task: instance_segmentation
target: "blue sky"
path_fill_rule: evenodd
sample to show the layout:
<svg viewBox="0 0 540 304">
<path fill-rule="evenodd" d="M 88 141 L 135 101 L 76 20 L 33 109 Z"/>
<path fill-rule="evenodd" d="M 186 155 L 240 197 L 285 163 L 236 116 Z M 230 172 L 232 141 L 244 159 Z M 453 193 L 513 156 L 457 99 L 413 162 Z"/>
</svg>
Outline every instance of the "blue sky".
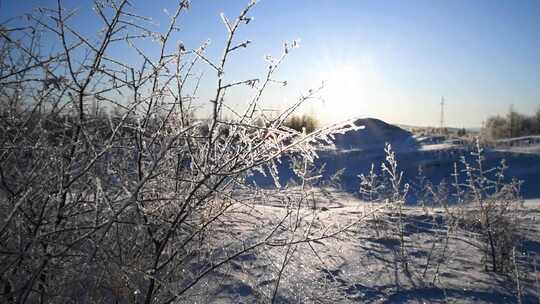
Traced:
<svg viewBox="0 0 540 304">
<path fill-rule="evenodd" d="M 250 14 L 256 19 L 240 32 L 239 39 L 249 39 L 254 42 L 250 48 L 232 57 L 227 75 L 232 80 L 260 75 L 265 72 L 264 54 L 279 54 L 283 42 L 300 38 L 302 46 L 293 52 L 279 73 L 278 78 L 288 80 L 289 86 L 273 88 L 266 97 L 267 107 L 282 109 L 302 92 L 326 79 L 325 102 L 317 101 L 305 106 L 302 110 L 318 115 L 326 122 L 357 116 L 377 117 L 391 122 L 420 125 L 437 125 L 439 120 L 439 102 L 442 95 L 446 98 L 446 124 L 453 126 L 479 126 L 489 115 L 506 113 L 511 103 L 520 112 L 533 113 L 540 104 L 540 1 L 498 1 L 494 0 L 456 1 L 427 0 L 423 1 L 303 0 L 261 0 Z M 248 0 L 192 0 L 190 12 L 180 21 L 183 29 L 175 38 L 194 48 L 207 39 L 211 40 L 210 56 L 219 56 L 226 33 L 219 17 L 221 11 L 232 19 L 242 8 Z M 165 23 L 163 8 L 173 11 L 176 1 L 133 1 L 137 12 L 151 16 L 162 27 Z M 0 0 L 0 15 L 2 19 L 28 11 L 36 5 L 47 6 L 54 5 L 55 1 L 34 1 Z M 98 19 L 92 16 L 90 1 L 64 1 L 70 7 L 80 7 L 80 19 L 73 21 L 88 29 L 99 27 Z M 231 106 L 239 106 L 246 97 L 242 91 L 229 96 Z M 202 99 L 209 97 L 212 80 L 209 76 L 201 92 Z M 123 49 L 116 49 L 117 54 L 122 54 Z"/>
</svg>

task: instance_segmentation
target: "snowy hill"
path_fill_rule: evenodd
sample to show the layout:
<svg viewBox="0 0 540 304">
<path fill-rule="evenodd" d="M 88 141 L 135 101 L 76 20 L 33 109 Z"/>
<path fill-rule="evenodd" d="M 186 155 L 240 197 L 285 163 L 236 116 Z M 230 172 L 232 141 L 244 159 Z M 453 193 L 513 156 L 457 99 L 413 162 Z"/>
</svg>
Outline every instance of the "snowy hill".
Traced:
<svg viewBox="0 0 540 304">
<path fill-rule="evenodd" d="M 363 126 L 363 129 L 355 131 L 350 131 L 343 134 L 337 134 L 335 141 L 336 148 L 348 150 L 361 150 L 365 151 L 370 150 L 383 150 L 385 143 L 389 143 L 397 150 L 410 150 L 416 148 L 417 144 L 412 135 L 412 133 L 393 125 L 391 125 L 381 120 L 373 118 L 357 119 L 354 124 L 358 126 Z"/>
</svg>

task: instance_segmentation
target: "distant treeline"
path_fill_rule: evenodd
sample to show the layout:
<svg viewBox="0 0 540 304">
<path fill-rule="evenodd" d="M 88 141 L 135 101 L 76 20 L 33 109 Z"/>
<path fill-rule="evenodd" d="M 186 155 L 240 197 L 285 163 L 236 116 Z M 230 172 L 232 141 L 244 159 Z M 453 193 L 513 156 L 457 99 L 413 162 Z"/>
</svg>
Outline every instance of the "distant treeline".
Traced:
<svg viewBox="0 0 540 304">
<path fill-rule="evenodd" d="M 512 107 L 506 116 L 502 116 L 498 115 L 489 117 L 486 122 L 482 130 L 483 134 L 492 139 L 496 139 L 532 135 L 540 135 L 540 108 L 532 115 L 527 115 L 516 112 Z"/>
<path fill-rule="evenodd" d="M 285 123 L 286 126 L 295 130 L 299 132 L 303 132 L 304 128 L 306 133 L 310 133 L 316 130 L 320 125 L 318 118 L 313 115 L 303 114 L 305 115 L 294 115 L 289 118 Z"/>
</svg>

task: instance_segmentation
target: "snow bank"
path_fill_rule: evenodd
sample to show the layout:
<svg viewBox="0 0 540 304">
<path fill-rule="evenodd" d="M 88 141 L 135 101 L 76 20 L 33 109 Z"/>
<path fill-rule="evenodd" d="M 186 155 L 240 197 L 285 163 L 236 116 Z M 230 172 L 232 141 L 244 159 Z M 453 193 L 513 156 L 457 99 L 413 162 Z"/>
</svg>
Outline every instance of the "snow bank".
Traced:
<svg viewBox="0 0 540 304">
<path fill-rule="evenodd" d="M 364 151 L 369 150 L 383 150 L 385 143 L 390 143 L 395 151 L 413 150 L 417 147 L 417 143 L 410 132 L 393 125 L 391 125 L 381 120 L 372 118 L 363 118 L 355 121 L 354 124 L 358 126 L 363 126 L 364 128 L 359 130 L 346 132 L 345 134 L 337 134 L 335 140 L 336 148 L 346 150 L 360 150 Z"/>
</svg>

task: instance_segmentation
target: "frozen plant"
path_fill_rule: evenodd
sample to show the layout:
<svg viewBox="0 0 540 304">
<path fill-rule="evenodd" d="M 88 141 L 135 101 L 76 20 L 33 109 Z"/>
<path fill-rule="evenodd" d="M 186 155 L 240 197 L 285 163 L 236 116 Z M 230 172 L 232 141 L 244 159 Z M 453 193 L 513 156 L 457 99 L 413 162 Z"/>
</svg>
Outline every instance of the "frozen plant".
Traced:
<svg viewBox="0 0 540 304">
<path fill-rule="evenodd" d="M 507 167 L 506 163 L 503 159 L 498 166 L 494 168 L 484 169 L 485 158 L 483 149 L 477 139 L 476 150 L 470 153 L 476 159 L 471 163 L 462 157 L 462 163 L 464 167 L 462 171 L 465 175 L 465 183 L 455 183 L 456 190 L 460 192 L 459 199 L 469 204 L 472 209 L 468 211 L 471 216 L 467 218 L 468 227 L 479 233 L 485 245 L 484 249 L 486 266 L 490 265 L 493 272 L 512 272 L 512 251 L 518 239 L 518 232 L 520 228 L 519 218 L 522 202 L 520 195 L 520 187 L 522 182 L 513 178 L 508 180 L 505 175 Z"/>
<path fill-rule="evenodd" d="M 231 56 L 249 47 L 251 41 L 236 41 L 237 33 L 252 20 L 250 13 L 256 2 L 250 2 L 233 20 L 221 15 L 227 34 L 221 56 L 216 59 L 208 55 L 209 43 L 194 47 L 174 40 L 191 2 L 184 0 L 166 14 L 168 19 L 163 31 L 154 31 L 154 21 L 139 14 L 128 0 L 104 1 L 96 0 L 93 8 L 102 28 L 76 28 L 77 11 L 66 9 L 60 0 L 55 7 L 39 9 L 13 24 L 3 22 L 0 33 L 0 214 L 7 215 L 0 221 L 0 268 L 1 302 L 12 303 L 38 302 L 47 303 L 83 302 L 166 303 L 187 301 L 206 285 L 206 279 L 244 254 L 266 246 L 294 248 L 294 244 L 326 237 L 325 231 L 313 230 L 284 242 L 279 238 L 292 213 L 258 235 L 248 237 L 223 228 L 226 218 L 238 214 L 258 220 L 248 211 L 258 189 L 246 186 L 243 179 L 254 171 L 270 169 L 277 182 L 277 163 L 284 157 L 312 162 L 317 156 L 314 144 L 329 141 L 336 126 L 321 128 L 307 134 L 282 126 L 298 107 L 317 96 L 318 89 L 310 90 L 279 115 L 271 119 L 263 114 L 264 93 L 273 83 L 283 84 L 274 75 L 292 48 L 287 43 L 278 58 L 271 59 L 264 75 L 243 80 L 230 79 L 227 69 Z M 199 99 L 200 70 L 203 66 L 211 69 L 216 84 L 210 101 Z M 233 109 L 227 94 L 242 86 L 255 91 L 245 107 Z M 200 107 L 210 107 L 210 113 L 206 120 L 201 119 Z M 119 56 L 117 49 L 125 50 L 134 56 Z M 222 119 L 227 108 L 234 116 L 229 119 Z"/>
</svg>

